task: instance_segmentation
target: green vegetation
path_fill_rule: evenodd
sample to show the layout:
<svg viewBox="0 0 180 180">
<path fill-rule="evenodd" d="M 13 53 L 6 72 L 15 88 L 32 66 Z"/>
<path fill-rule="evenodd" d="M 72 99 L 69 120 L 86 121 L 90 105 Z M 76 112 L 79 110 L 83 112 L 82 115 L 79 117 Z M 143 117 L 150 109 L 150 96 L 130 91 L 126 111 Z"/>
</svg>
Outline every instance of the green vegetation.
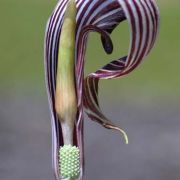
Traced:
<svg viewBox="0 0 180 180">
<path fill-rule="evenodd" d="M 7 91 L 6 87 L 17 86 L 32 87 L 37 85 L 40 89 L 44 89 L 44 78 L 43 55 L 43 48 L 44 34 L 46 22 L 57 0 L 33 0 L 29 1 L 25 0 L 0 0 L 0 19 L 1 25 L 0 32 L 0 73 L 1 91 L 4 84 L 4 90 Z M 159 36 L 155 47 L 151 53 L 141 65 L 141 66 L 127 77 L 111 81 L 102 81 L 103 85 L 101 89 L 106 93 L 110 89 L 115 92 L 118 91 L 122 91 L 123 96 L 134 93 L 136 94 L 146 92 L 156 96 L 162 95 L 168 97 L 177 96 L 180 91 L 180 81 L 178 68 L 180 67 L 179 54 L 179 32 L 180 28 L 179 17 L 180 17 L 179 4 L 178 0 L 168 1 L 164 1 L 158 1 L 161 13 L 161 27 Z M 108 62 L 108 60 L 117 58 L 120 56 L 125 55 L 128 49 L 129 32 L 127 22 L 123 23 L 113 32 L 112 37 L 114 44 L 114 50 L 113 54 L 109 56 L 104 53 L 100 43 L 99 36 L 93 33 L 90 36 L 90 40 L 88 45 L 86 69 L 86 73 L 96 69 Z M 97 47 L 93 47 L 95 43 Z"/>
</svg>

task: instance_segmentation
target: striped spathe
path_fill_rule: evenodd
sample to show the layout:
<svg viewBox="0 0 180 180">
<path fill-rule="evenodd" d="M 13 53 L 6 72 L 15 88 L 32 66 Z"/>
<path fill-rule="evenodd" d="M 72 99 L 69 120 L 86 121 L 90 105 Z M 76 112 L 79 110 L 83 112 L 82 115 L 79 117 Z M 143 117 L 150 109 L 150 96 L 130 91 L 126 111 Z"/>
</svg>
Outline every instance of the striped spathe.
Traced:
<svg viewBox="0 0 180 180">
<path fill-rule="evenodd" d="M 76 20 L 77 24 L 76 33 L 76 50 L 75 61 L 76 67 L 75 72 L 76 86 L 76 90 L 78 102 L 78 110 L 75 127 L 74 140 L 74 144 L 79 147 L 80 151 L 81 164 L 80 168 L 81 172 L 79 179 L 82 180 L 83 178 L 84 159 L 83 154 L 83 109 L 90 118 L 107 128 L 113 129 L 124 132 L 121 128 L 117 126 L 106 117 L 101 110 L 98 101 L 98 83 L 100 79 L 108 79 L 117 78 L 126 75 L 135 69 L 149 53 L 155 43 L 159 27 L 159 12 L 155 0 L 76 0 L 77 12 Z M 58 119 L 55 109 L 55 99 L 56 79 L 58 48 L 64 14 L 68 1 L 69 0 L 59 0 L 47 23 L 45 38 L 45 48 L 44 52 L 45 56 L 45 68 L 46 84 L 51 115 L 53 146 L 53 166 L 56 179 L 60 180 L 58 160 L 58 153 L 59 147 L 63 145 L 63 139 L 60 122 Z M 84 69 L 86 45 L 88 37 L 88 33 L 93 31 L 101 34 L 103 46 L 107 53 L 112 51 L 112 46 L 110 38 L 110 34 L 116 26 L 120 24 L 123 20 L 127 20 L 129 24 L 130 34 L 129 50 L 125 56 L 112 61 L 100 69 L 84 78 Z"/>
</svg>

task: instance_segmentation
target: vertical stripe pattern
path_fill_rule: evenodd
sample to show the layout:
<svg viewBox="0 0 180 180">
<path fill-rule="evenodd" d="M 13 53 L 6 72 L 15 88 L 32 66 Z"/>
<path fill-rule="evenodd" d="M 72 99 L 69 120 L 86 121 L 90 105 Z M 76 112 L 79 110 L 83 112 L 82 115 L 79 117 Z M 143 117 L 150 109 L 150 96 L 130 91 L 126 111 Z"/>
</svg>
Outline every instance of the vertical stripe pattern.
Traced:
<svg viewBox="0 0 180 180">
<path fill-rule="evenodd" d="M 87 115 L 93 120 L 108 128 L 118 130 L 122 132 L 121 128 L 115 125 L 103 114 L 99 106 L 98 99 L 98 83 L 100 79 L 111 79 L 120 77 L 129 73 L 132 71 L 140 64 L 144 57 L 148 55 L 154 44 L 156 39 L 159 26 L 159 13 L 155 1 L 151 0 L 131 0 L 123 1 L 119 0 L 119 2 L 124 11 L 130 26 L 131 33 L 131 40 L 128 55 L 124 57 L 118 59 L 111 62 L 95 72 L 87 76 L 84 81 L 83 91 L 83 95 L 84 105 Z"/>
<path fill-rule="evenodd" d="M 84 106 L 89 117 L 93 120 L 103 125 L 104 127 L 112 129 L 121 130 L 103 115 L 98 104 L 98 83 L 100 79 L 110 79 L 119 77 L 129 73 L 137 67 L 145 56 L 149 53 L 155 42 L 159 25 L 159 15 L 155 0 L 80 0 L 76 0 L 77 10 L 77 15 L 76 19 L 77 23 L 76 36 L 76 53 L 75 57 L 76 71 L 75 75 L 76 83 L 76 89 L 78 101 L 78 110 L 74 135 L 74 144 L 80 148 L 81 166 L 81 173 L 79 180 L 83 180 L 83 169 L 84 165 L 83 154 L 83 110 Z M 68 0 L 59 0 L 53 12 L 48 21 L 46 29 L 45 40 L 45 68 L 46 84 L 51 115 L 53 150 L 53 166 L 56 179 L 57 180 L 61 179 L 59 174 L 58 157 L 58 153 L 59 147 L 63 145 L 63 138 L 60 121 L 58 119 L 55 109 L 55 99 L 56 78 L 58 47 L 60 37 L 64 14 Z M 102 35 L 104 34 L 105 38 L 110 38 L 109 35 L 118 24 L 126 19 L 129 21 L 131 39 L 129 49 L 127 56 L 118 59 L 111 62 L 84 79 L 84 60 L 88 33 L 92 31 L 98 31 Z"/>
</svg>

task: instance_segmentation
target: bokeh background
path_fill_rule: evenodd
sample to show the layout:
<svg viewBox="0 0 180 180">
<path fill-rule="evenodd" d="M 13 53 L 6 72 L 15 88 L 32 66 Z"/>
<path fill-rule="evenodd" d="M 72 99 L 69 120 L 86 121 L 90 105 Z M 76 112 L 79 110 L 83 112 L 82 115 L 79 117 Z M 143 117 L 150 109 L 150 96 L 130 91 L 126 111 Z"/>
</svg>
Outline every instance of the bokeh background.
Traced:
<svg viewBox="0 0 180 180">
<path fill-rule="evenodd" d="M 152 52 L 141 65 L 141 66 L 129 75 L 120 79 L 108 81 L 101 81 L 100 86 L 100 101 L 103 111 L 115 122 L 123 127 L 127 132 L 129 136 L 130 145 L 125 145 L 121 136 L 116 132 L 107 130 L 85 118 L 85 147 L 86 163 L 85 180 L 96 179 L 107 180 L 111 179 L 124 180 L 180 180 L 180 113 L 179 109 L 180 103 L 180 74 L 179 70 L 180 64 L 180 0 L 157 0 L 161 14 L 161 27 L 157 43 Z M 44 78 L 43 55 L 43 49 L 44 31 L 47 20 L 57 0 L 0 0 L 0 180 L 53 180 L 53 176 L 51 166 L 51 132 L 50 119 Z M 124 22 L 113 32 L 112 37 L 115 48 L 113 54 L 109 56 L 104 53 L 99 40 L 99 36 L 91 33 L 88 45 L 87 54 L 86 73 L 93 71 L 105 64 L 111 59 L 114 59 L 127 53 L 129 38 L 129 32 L 127 22 Z"/>
</svg>

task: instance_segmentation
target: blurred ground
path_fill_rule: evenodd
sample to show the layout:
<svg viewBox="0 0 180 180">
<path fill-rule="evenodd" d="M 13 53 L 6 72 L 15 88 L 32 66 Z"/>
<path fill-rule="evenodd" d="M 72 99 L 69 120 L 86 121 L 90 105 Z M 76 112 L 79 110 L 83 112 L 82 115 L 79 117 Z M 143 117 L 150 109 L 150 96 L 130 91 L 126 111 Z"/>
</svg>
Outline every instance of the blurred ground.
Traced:
<svg viewBox="0 0 180 180">
<path fill-rule="evenodd" d="M 180 13 L 179 8 L 180 2 L 177 0 L 160 0 L 159 3 L 161 14 L 161 28 L 157 44 L 151 54 L 134 73 L 124 78 L 111 81 L 102 81 L 100 85 L 100 96 L 101 104 L 105 113 L 113 120 L 126 129 L 129 136 L 130 143 L 128 146 L 124 144 L 121 136 L 116 132 L 106 130 L 86 119 L 85 120 L 86 179 L 100 179 L 107 180 L 111 179 L 134 180 L 180 180 L 180 160 L 179 155 L 180 143 L 179 139 L 180 135 L 180 114 L 179 110 L 180 104 L 180 82 L 179 73 L 180 59 L 179 49 Z M 48 17 L 56 2 L 55 0 L 33 0 L 29 1 L 23 0 L 0 0 L 0 20 L 1 24 L 0 33 L 0 146 L 0 180 L 37 180 L 48 180 L 53 179 L 51 167 L 51 131 L 49 113 L 46 92 L 44 82 L 43 57 L 43 48 L 44 28 Z M 114 59 L 122 55 L 126 54 L 128 47 L 128 35 L 127 24 L 123 23 L 115 31 L 112 35 L 115 49 L 111 56 L 107 56 L 103 51 L 98 36 L 94 34 L 90 35 L 90 40 L 88 45 L 87 58 L 86 73 L 96 69 L 110 60 L 108 59 Z M 94 49 L 93 44 L 98 46 Z"/>
<path fill-rule="evenodd" d="M 103 103 L 104 111 L 119 124 L 121 124 L 127 131 L 130 141 L 129 145 L 125 145 L 121 136 L 116 132 L 104 129 L 98 125 L 85 118 L 85 137 L 86 171 L 85 179 L 101 179 L 106 180 L 113 179 L 136 180 L 146 179 L 147 180 L 180 180 L 180 164 L 179 155 L 180 143 L 179 139 L 180 135 L 179 126 L 179 104 L 164 101 L 162 102 L 155 101 L 149 104 L 141 103 L 137 100 L 132 102 L 130 100 L 126 101 L 122 97 L 120 105 L 115 106 L 116 100 L 112 103 L 109 101 Z M 0 117 L 1 121 L 0 132 L 0 157 L 1 161 L 0 166 L 0 179 L 5 180 L 30 180 L 34 179 L 43 180 L 48 180 L 53 179 L 51 167 L 51 132 L 47 102 L 44 98 L 31 96 L 31 93 L 25 96 L 21 96 L 1 98 L 0 109 Z"/>
</svg>

